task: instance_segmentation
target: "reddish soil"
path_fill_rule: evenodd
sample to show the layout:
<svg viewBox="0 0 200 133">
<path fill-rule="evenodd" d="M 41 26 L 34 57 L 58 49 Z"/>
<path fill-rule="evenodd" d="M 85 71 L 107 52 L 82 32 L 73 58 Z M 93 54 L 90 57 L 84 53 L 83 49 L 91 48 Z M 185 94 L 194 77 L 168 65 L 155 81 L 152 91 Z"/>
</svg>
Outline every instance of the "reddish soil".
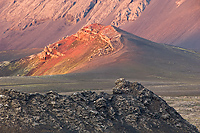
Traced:
<svg viewBox="0 0 200 133">
<path fill-rule="evenodd" d="M 38 56 L 43 64 L 37 67 L 37 70 L 34 70 L 34 72 L 28 74 L 33 75 L 40 75 L 65 74 L 69 72 L 72 72 L 83 67 L 83 66 L 87 66 L 88 62 L 89 62 L 95 58 L 101 56 L 105 56 L 111 54 L 116 53 L 121 46 L 117 45 L 110 46 L 112 45 L 111 40 L 112 38 L 119 34 L 115 30 L 112 26 L 103 26 L 99 24 L 93 24 L 88 26 L 87 26 L 78 31 L 78 33 L 70 36 L 50 45 L 46 47 L 45 48 Z M 98 64 L 105 64 L 102 62 L 98 62 Z"/>
</svg>

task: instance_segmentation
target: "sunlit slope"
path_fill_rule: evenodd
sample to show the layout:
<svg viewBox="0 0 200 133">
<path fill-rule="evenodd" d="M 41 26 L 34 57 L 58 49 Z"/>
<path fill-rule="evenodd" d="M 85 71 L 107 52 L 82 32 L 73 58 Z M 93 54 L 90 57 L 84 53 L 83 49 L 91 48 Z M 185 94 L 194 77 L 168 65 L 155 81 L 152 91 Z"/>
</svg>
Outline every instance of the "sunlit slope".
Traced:
<svg viewBox="0 0 200 133">
<path fill-rule="evenodd" d="M 122 35 L 122 38 L 124 47 L 118 53 L 118 55 L 113 55 L 109 56 L 113 62 L 98 68 L 91 71 L 87 71 L 93 73 L 107 77 L 112 77 L 117 76 L 133 78 L 148 79 L 158 79 L 169 80 L 169 79 L 199 80 L 200 76 L 200 71 L 199 67 L 200 63 L 200 57 L 199 53 L 195 53 L 194 51 L 190 51 L 182 48 L 169 45 L 155 43 L 142 38 L 140 38 L 132 34 L 123 31 L 119 29 L 116 30 Z M 99 61 L 90 62 L 90 66 L 92 66 L 99 63 L 96 63 L 100 61 L 103 63 L 103 59 L 98 59 Z"/>
<path fill-rule="evenodd" d="M 0 62 L 5 61 L 14 60 L 28 56 L 42 51 L 44 49 L 40 48 L 31 48 L 33 49 L 28 49 L 16 50 L 12 50 L 0 51 Z"/>
<path fill-rule="evenodd" d="M 124 77 L 146 79 L 160 79 L 167 80 L 172 79 L 196 80 L 200 80 L 200 56 L 198 53 L 177 47 L 152 42 L 129 33 L 112 26 L 103 26 L 98 24 L 94 24 L 83 28 L 73 35 L 65 38 L 44 48 L 43 52 L 15 61 L 7 62 L 3 62 L 1 66 L 1 76 L 20 75 L 36 76 L 39 75 L 51 75 L 73 73 L 83 73 L 85 76 L 97 78 L 107 78 Z"/>
<path fill-rule="evenodd" d="M 49 1 L 41 0 L 1 0 L 0 3 L 0 50 L 11 50 L 33 48 L 42 48 L 48 44 L 56 41 L 64 36 L 73 34 L 77 32 L 81 27 L 94 23 L 100 23 L 108 25 L 112 24 L 113 25 L 118 26 L 123 24 L 128 21 L 133 21 L 138 18 L 150 3 L 151 0 L 97 0 L 86 0 L 47 0 Z"/>
<path fill-rule="evenodd" d="M 83 28 L 73 35 L 68 37 L 65 37 L 61 40 L 55 43 L 46 46 L 42 52 L 28 57 L 13 61 L 9 62 L 1 62 L 1 76 L 20 75 L 32 76 L 37 75 L 46 75 L 65 74 L 73 71 L 80 67 L 86 63 L 91 61 L 95 58 L 107 55 L 113 54 L 118 51 L 123 47 L 120 40 L 121 35 L 116 31 L 114 27 L 110 26 L 103 26 L 98 24 L 94 24 Z"/>
<path fill-rule="evenodd" d="M 152 0 L 151 3 L 137 20 L 133 22 L 129 22 L 119 28 L 121 28 L 129 32 L 136 35 L 155 42 L 160 43 L 165 43 L 169 44 L 183 47 L 188 49 L 192 49 L 196 51 L 200 51 L 200 44 L 199 46 L 200 38 L 200 1 L 198 0 Z"/>
</svg>

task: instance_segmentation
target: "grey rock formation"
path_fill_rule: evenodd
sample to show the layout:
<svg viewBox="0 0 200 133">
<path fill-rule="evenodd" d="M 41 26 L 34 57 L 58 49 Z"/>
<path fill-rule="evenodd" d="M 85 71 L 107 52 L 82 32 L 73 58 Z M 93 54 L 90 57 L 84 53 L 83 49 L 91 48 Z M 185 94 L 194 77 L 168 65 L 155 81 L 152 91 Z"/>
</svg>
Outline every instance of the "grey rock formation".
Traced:
<svg viewBox="0 0 200 133">
<path fill-rule="evenodd" d="M 0 131 L 3 132 L 75 132 L 125 132 L 172 132 L 186 133 L 191 132 L 197 133 L 198 131 L 196 127 L 190 124 L 185 120 L 171 107 L 162 99 L 151 91 L 147 89 L 137 82 L 132 83 L 122 78 L 115 81 L 116 86 L 113 89 L 113 94 L 108 94 L 103 92 L 99 94 L 91 91 L 78 92 L 68 96 L 59 94 L 55 92 L 49 92 L 45 94 L 38 94 L 40 93 L 30 94 L 24 93 L 13 90 L 0 89 Z"/>
</svg>

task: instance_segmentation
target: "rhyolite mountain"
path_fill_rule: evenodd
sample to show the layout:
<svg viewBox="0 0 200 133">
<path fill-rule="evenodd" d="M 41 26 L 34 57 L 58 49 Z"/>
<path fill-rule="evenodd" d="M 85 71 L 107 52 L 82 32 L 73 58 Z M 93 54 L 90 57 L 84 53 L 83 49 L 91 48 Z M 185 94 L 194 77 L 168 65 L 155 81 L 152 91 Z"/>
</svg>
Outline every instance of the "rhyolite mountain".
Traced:
<svg viewBox="0 0 200 133">
<path fill-rule="evenodd" d="M 103 26 L 99 24 L 93 24 L 79 30 L 77 33 L 68 37 L 65 37 L 61 40 L 55 43 L 45 46 L 44 50 L 40 53 L 24 58 L 16 60 L 10 62 L 4 61 L 1 66 L 2 74 L 6 76 L 13 75 L 24 75 L 29 76 L 42 75 L 46 75 L 65 74 L 76 70 L 83 67 L 93 60 L 99 57 L 103 56 L 103 60 L 106 64 L 106 58 L 109 62 L 113 59 L 108 56 L 104 55 L 114 55 L 122 50 L 123 45 L 121 42 L 121 35 L 116 31 L 114 27 L 110 26 Z M 97 65 L 104 64 L 101 60 Z"/>
<path fill-rule="evenodd" d="M 198 0 L 152 0 L 150 4 L 138 19 L 137 19 L 133 22 L 129 22 L 124 25 L 122 25 L 122 29 L 149 40 L 159 43 L 165 43 L 183 47 L 188 49 L 192 49 L 198 51 L 200 51 L 200 1 Z"/>
<path fill-rule="evenodd" d="M 82 26 L 94 23 L 105 23 L 108 25 L 112 24 L 117 26 L 122 24 L 127 21 L 133 21 L 141 15 L 141 14 L 149 4 L 150 0 L 112 0 L 73 0 L 47 0 L 49 1 L 41 0 L 1 0 L 0 5 L 0 50 L 17 49 L 31 48 L 40 47 L 40 48 L 46 46 L 47 43 L 51 43 L 56 41 L 60 38 L 64 36 L 73 34 L 77 32 Z"/>
<path fill-rule="evenodd" d="M 171 107 L 160 97 L 137 82 L 132 83 L 122 78 L 115 81 L 115 86 L 111 95 L 104 92 L 99 93 L 88 91 L 78 92 L 68 96 L 59 94 L 51 91 L 44 94 L 36 93 L 25 93 L 14 90 L 0 89 L 0 128 L 1 132 L 17 133 L 28 132 L 43 132 L 45 133 L 52 132 L 69 133 L 67 132 L 79 133 L 77 132 L 87 133 L 91 132 L 97 133 L 101 132 L 116 133 L 146 133 L 144 132 L 153 133 L 198 133 L 198 129 L 182 118 L 180 114 L 175 109 Z"/>
<path fill-rule="evenodd" d="M 80 29 L 77 33 L 62 39 L 45 47 L 42 52 L 23 58 L 16 60 L 1 62 L 0 72 L 0 76 L 31 76 L 52 75 L 72 73 L 82 73 L 96 75 L 101 75 L 107 79 L 112 76 L 118 77 L 122 76 L 139 78 L 139 77 L 168 79 L 182 79 L 195 81 L 200 79 L 200 54 L 181 48 L 168 45 L 155 43 L 124 31 L 114 26 L 105 26 L 98 24 L 93 24 Z"/>
<path fill-rule="evenodd" d="M 199 0 L 86 0 L 88 1 L 80 0 L 68 0 L 70 1 L 63 0 L 59 1 L 53 0 L 44 1 L 46 0 L 0 0 L 0 50 L 11 50 L 30 48 L 41 48 L 48 44 L 56 41 L 64 36 L 76 33 L 80 28 L 93 23 L 102 23 L 100 24 L 119 26 L 125 30 L 142 37 L 160 43 L 165 43 L 192 49 L 198 51 L 200 48 L 199 43 L 200 11 L 200 4 Z"/>
</svg>

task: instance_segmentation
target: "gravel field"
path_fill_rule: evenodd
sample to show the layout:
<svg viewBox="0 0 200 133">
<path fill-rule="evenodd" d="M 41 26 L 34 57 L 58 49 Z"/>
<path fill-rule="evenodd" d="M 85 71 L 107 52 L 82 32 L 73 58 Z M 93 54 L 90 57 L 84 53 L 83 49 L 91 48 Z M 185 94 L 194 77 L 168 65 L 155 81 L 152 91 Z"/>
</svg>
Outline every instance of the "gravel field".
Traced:
<svg viewBox="0 0 200 133">
<path fill-rule="evenodd" d="M 174 107 L 177 112 L 181 114 L 181 116 L 189 122 L 197 127 L 200 132 L 200 96 L 184 96 L 176 97 L 162 96 L 163 99 L 172 107 Z"/>
</svg>

